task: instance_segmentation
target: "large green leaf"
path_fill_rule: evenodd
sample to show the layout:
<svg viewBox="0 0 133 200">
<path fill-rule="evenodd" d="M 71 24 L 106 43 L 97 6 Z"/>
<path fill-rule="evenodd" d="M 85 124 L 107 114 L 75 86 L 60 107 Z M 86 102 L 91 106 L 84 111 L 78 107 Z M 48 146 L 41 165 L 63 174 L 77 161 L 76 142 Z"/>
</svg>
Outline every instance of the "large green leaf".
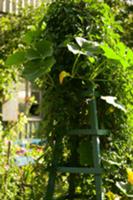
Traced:
<svg viewBox="0 0 133 200">
<path fill-rule="evenodd" d="M 24 60 L 25 62 L 26 56 L 26 55 L 24 51 L 18 51 L 8 57 L 6 61 L 6 65 L 10 65 L 8 66 L 14 65 L 18 65 L 23 64 Z"/>
<path fill-rule="evenodd" d="M 41 76 L 40 69 L 36 69 L 36 70 L 31 72 L 30 69 L 26 69 L 23 74 L 23 75 L 27 80 L 31 81 L 31 82 L 35 80 L 36 78 Z M 30 71 L 30 73 L 27 73 L 27 71 Z"/>
<path fill-rule="evenodd" d="M 41 61 L 39 60 L 33 60 L 35 61 L 31 60 L 33 61 L 28 61 L 25 65 L 25 67 L 23 73 L 24 77 L 31 81 L 32 81 L 38 77 L 42 76 L 41 75 L 40 68 L 41 70 Z"/>
<path fill-rule="evenodd" d="M 47 73 L 48 72 L 50 71 L 52 67 L 55 63 L 56 62 L 54 58 L 54 56 L 53 58 L 52 56 L 47 58 L 43 61 L 43 65 L 44 67 L 43 72 Z"/>
<path fill-rule="evenodd" d="M 114 101 L 118 100 L 117 99 L 117 97 L 111 96 L 101 96 L 101 99 L 106 101 L 106 103 L 110 104 L 119 109 L 125 112 L 127 112 L 123 105 Z"/>
<path fill-rule="evenodd" d="M 40 56 L 40 55 L 37 50 L 35 50 L 31 48 L 29 49 L 27 49 L 26 54 L 26 58 L 28 61 L 32 60 L 41 59 Z"/>
<path fill-rule="evenodd" d="M 132 60 L 133 52 L 129 49 L 121 42 L 120 41 L 117 45 L 116 43 L 115 51 L 110 47 L 109 47 L 107 43 L 102 44 L 101 47 L 104 52 L 104 55 L 109 59 L 110 59 L 114 60 L 119 61 L 124 68 L 130 67 L 133 63 L 133 58 Z"/>
<path fill-rule="evenodd" d="M 24 66 L 25 68 L 24 69 L 24 73 L 30 74 L 31 73 L 34 71 L 36 71 L 39 67 L 40 69 L 41 61 L 40 59 L 36 59 L 36 60 L 27 61 Z"/>
<path fill-rule="evenodd" d="M 84 53 L 89 56 L 91 56 L 95 53 L 96 54 L 101 52 L 101 49 L 98 42 L 93 41 L 89 41 L 81 37 L 76 37 L 75 39 L 77 43 L 81 48 Z"/>
<path fill-rule="evenodd" d="M 74 54 L 80 54 L 88 56 L 94 56 L 94 54 L 96 54 L 102 51 L 101 50 L 101 49 L 98 43 L 96 42 L 89 41 L 81 37 L 76 37 L 75 39 L 77 43 L 78 44 L 71 43 L 73 44 L 68 44 L 67 46 L 69 51 L 70 51 Z"/>
<path fill-rule="evenodd" d="M 29 31 L 24 35 L 23 40 L 25 43 L 29 45 L 33 43 L 31 42 L 33 42 L 36 37 L 37 39 L 38 34 L 39 36 L 39 31 L 38 31 L 33 30 Z"/>
<path fill-rule="evenodd" d="M 80 155 L 80 164 L 83 165 L 87 164 L 91 166 L 93 165 L 93 158 L 92 149 L 92 145 L 91 140 L 87 139 L 87 140 L 80 141 L 82 142 L 80 143 L 78 151 Z"/>
<path fill-rule="evenodd" d="M 74 54 L 84 54 L 79 48 L 76 44 L 72 43 L 73 44 L 68 44 L 67 46 L 68 50 Z"/>
<path fill-rule="evenodd" d="M 95 47 L 99 47 L 99 43 L 94 41 L 90 41 L 85 39 L 81 37 L 76 37 L 75 39 L 79 46 L 82 47 L 89 45 L 88 46 L 88 47 L 91 46 Z"/>
<path fill-rule="evenodd" d="M 39 41 L 36 45 L 36 48 L 38 52 L 42 57 L 42 59 L 45 59 L 47 57 L 52 56 L 53 52 L 52 42 L 51 44 L 51 42 L 46 40 L 41 40 L 43 41 Z"/>
<path fill-rule="evenodd" d="M 127 53 L 126 57 L 129 62 L 130 62 L 130 66 L 133 65 L 133 51 L 131 49 L 127 48 Z"/>
<path fill-rule="evenodd" d="M 121 59 L 119 55 L 115 53 L 115 51 L 105 43 L 101 45 L 102 50 L 104 51 L 104 55 L 109 59 L 118 60 L 120 61 Z"/>
<path fill-rule="evenodd" d="M 83 47 L 83 44 L 87 43 L 88 41 L 85 39 L 81 37 L 76 37 L 75 39 L 77 43 L 80 47 Z"/>
<path fill-rule="evenodd" d="M 23 74 L 27 79 L 32 81 L 37 78 L 45 74 L 50 71 L 55 62 L 55 59 L 53 57 L 49 57 L 44 60 L 38 59 L 29 61 L 25 64 L 25 68 L 24 69 Z"/>
</svg>

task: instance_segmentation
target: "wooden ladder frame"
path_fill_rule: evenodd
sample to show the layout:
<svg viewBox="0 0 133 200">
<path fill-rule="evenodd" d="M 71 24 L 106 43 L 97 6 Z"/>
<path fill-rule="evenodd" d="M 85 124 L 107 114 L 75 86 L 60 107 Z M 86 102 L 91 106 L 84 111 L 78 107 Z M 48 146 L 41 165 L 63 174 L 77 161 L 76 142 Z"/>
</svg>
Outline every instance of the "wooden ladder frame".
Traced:
<svg viewBox="0 0 133 200">
<path fill-rule="evenodd" d="M 53 163 L 49 173 L 49 179 L 47 189 L 47 191 L 44 199 L 47 200 L 53 200 L 55 184 L 56 176 L 57 176 L 57 172 L 66 173 L 64 172 L 72 173 L 81 174 L 79 173 L 88 174 L 94 174 L 95 179 L 96 199 L 97 200 L 102 200 L 102 173 L 101 164 L 100 145 L 100 140 L 99 136 L 105 135 L 108 134 L 108 130 L 98 128 L 98 119 L 97 114 L 96 99 L 94 93 L 94 89 L 93 91 L 93 96 L 91 102 L 90 100 L 91 116 L 90 115 L 91 123 L 91 129 L 83 129 L 71 130 L 67 133 L 71 136 L 74 135 L 76 136 L 77 135 L 83 136 L 84 135 L 92 136 L 92 145 L 93 151 L 92 153 L 94 166 L 93 168 L 83 167 L 70 167 L 58 166 L 58 155 L 56 155 L 56 151 L 57 153 L 59 149 L 59 141 L 57 141 L 55 146 L 53 158 Z"/>
</svg>

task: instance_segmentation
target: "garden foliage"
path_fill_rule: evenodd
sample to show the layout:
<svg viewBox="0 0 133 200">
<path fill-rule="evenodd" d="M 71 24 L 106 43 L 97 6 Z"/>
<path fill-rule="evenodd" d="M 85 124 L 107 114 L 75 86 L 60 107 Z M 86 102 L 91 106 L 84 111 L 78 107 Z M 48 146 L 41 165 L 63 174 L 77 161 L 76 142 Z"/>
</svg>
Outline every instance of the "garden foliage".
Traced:
<svg viewBox="0 0 133 200">
<path fill-rule="evenodd" d="M 31 184 L 34 178 L 35 187 L 42 180 L 44 184 L 44 179 L 39 180 L 35 177 L 39 176 L 34 172 L 34 168 L 39 166 L 41 171 L 41 164 L 39 164 L 40 161 L 34 164 L 34 166 L 30 164 L 28 166 L 18 167 L 15 162 L 15 158 L 20 155 L 18 155 L 18 150 L 21 151 L 21 147 L 19 145 L 15 145 L 15 142 L 20 132 L 24 133 L 25 125 L 27 122 L 26 116 L 24 114 L 20 114 L 18 122 L 11 122 L 5 123 L 0 120 L 0 181 L 0 199 L 7 200 L 7 199 L 11 200 L 18 199 L 32 199 L 34 196 L 34 190 L 32 193 L 32 188 Z M 30 7 L 22 10 L 18 16 L 13 15 L 9 14 L 6 14 L 0 17 L 0 68 L 0 119 L 1 120 L 1 104 L 8 100 L 12 97 L 11 90 L 12 92 L 14 87 L 16 89 L 18 83 L 19 83 L 21 76 L 21 72 L 22 70 L 15 66 L 9 66 L 5 64 L 7 57 L 12 53 L 19 47 L 19 48 L 23 46 L 23 38 L 26 31 L 33 29 L 33 24 L 40 20 L 40 15 L 37 15 L 38 10 L 34 10 Z M 28 145 L 26 152 L 21 154 L 24 156 L 33 156 L 36 161 L 42 152 L 42 149 L 40 153 L 38 150 L 41 147 L 36 147 L 31 150 Z M 36 195 L 41 199 L 39 195 L 41 194 L 40 189 L 38 193 L 36 191 Z M 40 174 L 40 171 L 37 173 Z"/>
<path fill-rule="evenodd" d="M 91 127 L 89 116 L 90 112 L 89 103 L 92 98 L 91 87 L 95 88 L 95 95 L 97 100 L 99 124 L 99 128 L 105 128 L 110 130 L 110 136 L 101 138 L 101 146 L 104 166 L 106 174 L 103 175 L 103 185 L 106 191 L 116 192 L 120 195 L 123 195 L 116 182 L 124 181 L 120 174 L 123 170 L 123 175 L 128 164 L 132 168 L 131 162 L 133 159 L 131 142 L 132 138 L 131 133 L 131 128 L 132 118 L 131 114 L 132 104 L 132 81 L 133 53 L 130 48 L 123 43 L 120 35 L 123 35 L 123 30 L 112 10 L 106 3 L 90 0 L 71 0 L 67 1 L 61 0 L 56 0 L 51 3 L 45 11 L 40 23 L 31 30 L 26 33 L 23 39 L 23 46 L 20 46 L 6 61 L 6 66 L 13 66 L 20 69 L 24 77 L 37 84 L 41 89 L 43 94 L 42 111 L 43 119 L 41 131 L 49 142 L 48 153 L 46 156 L 47 169 L 51 164 L 52 154 L 56 141 L 60 139 L 60 146 L 57 148 L 56 157 L 58 157 L 58 164 L 65 165 L 90 166 L 92 167 L 93 163 L 91 156 L 91 138 L 82 137 L 69 139 L 66 134 L 69 129 L 87 128 Z M 95 197 L 93 178 L 88 179 L 84 176 L 79 177 L 70 175 L 65 177 L 63 180 L 70 193 L 72 192 L 84 195 L 89 195 L 89 199 L 94 199 Z M 112 101 L 109 104 L 109 97 L 117 98 L 119 103 Z M 76 189 L 71 191 L 72 181 Z M 61 177 L 59 176 L 57 182 L 61 183 Z M 123 154 L 126 149 L 127 155 Z M 124 159 L 120 159 L 122 154 Z"/>
</svg>

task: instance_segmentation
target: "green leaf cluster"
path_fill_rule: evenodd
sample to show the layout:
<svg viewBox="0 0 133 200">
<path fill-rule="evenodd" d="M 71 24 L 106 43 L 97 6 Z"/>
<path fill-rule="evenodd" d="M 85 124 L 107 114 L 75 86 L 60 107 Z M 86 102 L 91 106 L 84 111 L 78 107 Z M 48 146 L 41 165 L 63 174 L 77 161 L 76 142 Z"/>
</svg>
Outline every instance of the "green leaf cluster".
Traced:
<svg viewBox="0 0 133 200">
<path fill-rule="evenodd" d="M 24 38 L 25 31 L 31 31 L 28 29 L 33 29 L 34 25 L 37 21 L 39 17 L 36 17 L 38 10 L 33 10 L 33 8 L 25 8 L 23 11 L 23 8 L 19 16 L 9 14 L 1 16 L 0 19 L 0 70 L 1 75 L 0 88 L 0 101 L 7 100 L 10 96 L 10 92 L 14 85 L 14 83 L 18 82 L 18 80 L 20 76 L 20 70 L 13 65 L 15 61 L 17 65 L 21 63 L 19 62 L 22 62 L 24 58 L 23 51 L 23 46 L 25 42 L 23 40 L 23 36 Z M 7 58 L 17 48 L 21 48 L 20 52 L 16 52 L 16 56 L 11 57 L 13 58 L 8 59 L 8 60 L 7 64 L 6 62 Z M 11 65 L 8 65 L 8 63 L 9 61 Z"/>
<path fill-rule="evenodd" d="M 8 58 L 6 61 L 6 65 L 10 66 L 14 65 L 16 66 L 20 65 L 25 67 L 23 73 L 25 77 L 31 81 L 35 80 L 36 78 L 44 75 L 49 72 L 55 61 L 54 57 L 52 56 L 53 52 L 52 44 L 49 41 L 45 40 L 41 40 L 33 46 L 24 50 L 20 50 L 15 52 L 15 53 L 8 57 Z"/>
<path fill-rule="evenodd" d="M 133 88 L 132 77 L 132 68 L 133 62 L 132 58 L 133 52 L 122 41 L 120 34 L 122 34 L 122 29 L 112 9 L 106 3 L 92 0 L 84 0 L 80 1 L 76 0 L 57 0 L 49 4 L 47 11 L 36 29 L 26 33 L 24 37 L 25 44 L 22 49 L 17 51 L 7 59 L 7 65 L 19 65 L 22 69 L 25 77 L 32 81 L 40 84 L 43 92 L 42 108 L 42 115 L 43 119 L 41 133 L 43 135 L 45 129 L 45 136 L 49 143 L 51 150 L 54 151 L 56 141 L 61 139 L 59 147 L 56 151 L 56 157 L 58 157 L 58 164 L 71 166 L 85 166 L 92 165 L 92 157 L 87 157 L 87 152 L 91 153 L 91 146 L 86 137 L 80 137 L 71 139 L 67 136 L 67 132 L 71 129 L 85 129 L 91 127 L 90 118 L 90 108 L 89 103 L 92 98 L 91 86 L 95 87 L 98 108 L 99 128 L 105 128 L 110 130 L 111 134 L 109 138 L 103 137 L 101 140 L 102 151 L 106 151 L 104 157 L 108 156 L 110 151 L 116 151 L 116 158 L 119 153 L 118 148 L 114 150 L 115 140 L 121 145 L 118 141 L 127 140 L 131 139 L 129 133 L 132 128 L 128 122 L 132 122 L 131 116 Z M 87 183 L 88 187 L 85 187 L 85 176 L 80 177 L 79 180 L 76 175 L 72 177 L 77 189 L 79 185 L 82 190 L 82 195 L 87 194 L 90 198 L 95 195 L 94 192 L 93 177 Z M 100 96 L 108 96 L 117 97 L 118 101 L 126 107 L 127 113 L 122 112 L 118 107 L 114 107 L 101 100 Z M 112 171 L 107 174 L 111 177 L 105 176 L 105 185 L 106 189 L 113 186 L 111 179 L 118 180 L 120 176 L 112 177 Z M 70 190 L 71 175 L 66 181 Z M 51 165 L 51 159 L 47 155 L 47 162 Z M 117 175 L 118 170 L 115 165 L 114 171 Z M 110 170 L 110 163 L 106 167 Z"/>
</svg>

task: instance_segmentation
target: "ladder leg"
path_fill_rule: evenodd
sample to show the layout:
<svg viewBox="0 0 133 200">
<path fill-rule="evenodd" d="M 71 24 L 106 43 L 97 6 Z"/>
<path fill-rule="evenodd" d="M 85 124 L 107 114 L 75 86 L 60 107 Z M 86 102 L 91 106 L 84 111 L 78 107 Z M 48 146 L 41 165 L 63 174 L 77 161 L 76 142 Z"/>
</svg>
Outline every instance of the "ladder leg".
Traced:
<svg viewBox="0 0 133 200">
<path fill-rule="evenodd" d="M 93 156 L 94 164 L 94 168 L 100 168 L 100 158 L 99 143 L 99 138 L 97 137 L 93 137 Z M 95 174 L 95 178 L 96 194 L 96 199 L 98 200 L 102 200 L 102 181 L 101 174 Z"/>
<path fill-rule="evenodd" d="M 95 175 L 96 191 L 96 199 L 98 200 L 102 200 L 102 192 L 101 188 L 102 184 L 102 180 L 101 175 Z"/>
<path fill-rule="evenodd" d="M 74 198 L 75 192 L 75 174 L 72 174 L 72 172 L 69 176 L 68 180 L 69 186 L 68 195 L 70 200 L 71 199 L 72 200 Z"/>
<path fill-rule="evenodd" d="M 52 168 L 49 173 L 49 179 L 47 189 L 46 196 L 43 198 L 46 200 L 52 200 L 53 199 L 54 191 L 55 183 L 56 175 L 56 171 L 52 166 Z"/>
<path fill-rule="evenodd" d="M 93 153 L 94 168 L 100 168 L 100 161 L 101 163 L 100 156 L 100 140 L 98 136 L 92 136 Z M 95 97 L 94 97 L 91 102 L 91 123 L 92 127 L 90 128 L 97 130 L 98 130 L 98 124 L 97 113 L 96 102 Z M 102 200 L 102 181 L 101 174 L 96 174 L 95 177 L 96 193 L 96 199 L 98 200 Z"/>
<path fill-rule="evenodd" d="M 69 142 L 70 144 L 70 150 L 71 152 L 70 161 L 69 161 L 71 166 L 73 167 L 78 165 L 78 155 L 77 151 L 78 145 L 78 140 L 77 136 L 75 139 L 75 136 L 71 136 L 71 138 Z M 71 173 L 68 178 L 69 190 L 68 188 L 69 199 L 72 199 L 70 200 L 74 199 L 76 187 L 76 184 L 77 174 L 75 174 Z"/>
<path fill-rule="evenodd" d="M 47 188 L 46 194 L 44 198 L 44 200 L 53 200 L 55 186 L 55 182 L 57 174 L 57 168 L 59 159 L 61 152 L 62 152 L 60 148 L 61 146 L 61 137 L 57 136 L 60 138 L 57 138 L 53 151 L 52 165 L 50 170 L 49 173 L 49 178 Z"/>
</svg>

